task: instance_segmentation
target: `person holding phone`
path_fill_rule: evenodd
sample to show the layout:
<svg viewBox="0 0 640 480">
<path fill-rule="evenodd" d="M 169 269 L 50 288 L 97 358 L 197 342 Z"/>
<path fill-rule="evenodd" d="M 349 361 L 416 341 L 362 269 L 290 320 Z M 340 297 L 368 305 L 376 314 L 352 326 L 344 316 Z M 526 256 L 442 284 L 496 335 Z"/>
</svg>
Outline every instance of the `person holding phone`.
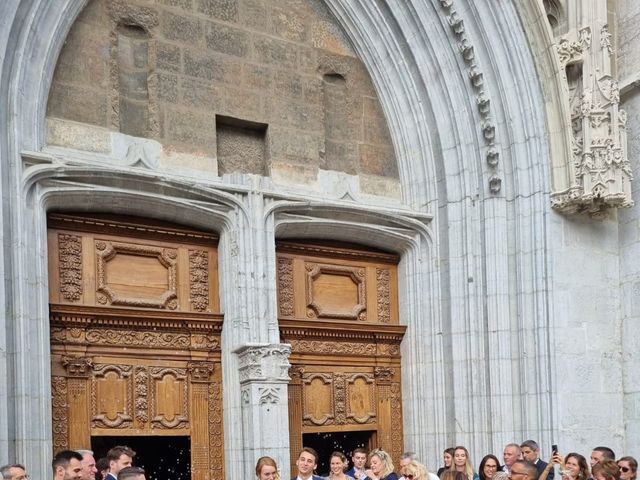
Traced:
<svg viewBox="0 0 640 480">
<path fill-rule="evenodd" d="M 548 463 L 539 458 L 540 451 L 539 446 L 534 440 L 527 440 L 520 445 L 523 459 L 534 464 L 536 467 L 538 473 L 538 477 L 540 477 L 548 464 Z M 548 473 L 547 480 L 553 479 L 554 475 L 553 468 Z"/>
</svg>

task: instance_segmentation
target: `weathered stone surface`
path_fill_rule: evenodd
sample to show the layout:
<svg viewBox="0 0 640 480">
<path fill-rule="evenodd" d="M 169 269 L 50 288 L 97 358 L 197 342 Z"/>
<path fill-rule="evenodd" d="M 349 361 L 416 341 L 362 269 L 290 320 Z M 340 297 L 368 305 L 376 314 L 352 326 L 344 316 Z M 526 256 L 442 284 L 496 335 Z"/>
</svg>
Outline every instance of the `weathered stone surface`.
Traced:
<svg viewBox="0 0 640 480">
<path fill-rule="evenodd" d="M 241 78 L 243 87 L 253 90 L 258 90 L 267 91 L 272 87 L 274 74 L 272 69 L 267 66 L 251 64 L 245 63 L 242 67 L 242 73 Z"/>
<path fill-rule="evenodd" d="M 79 150 L 100 153 L 110 153 L 110 131 L 104 128 L 97 127 L 83 123 L 73 122 L 55 118 L 49 118 L 46 123 L 47 131 L 47 144 L 66 147 Z"/>
<path fill-rule="evenodd" d="M 365 144 L 360 145 L 360 171 L 375 175 L 397 178 L 398 176 L 397 165 L 394 158 L 393 149 L 389 146 Z"/>
<path fill-rule="evenodd" d="M 159 0 L 161 4 L 168 6 L 182 9 L 188 12 L 192 11 L 193 5 L 193 0 Z"/>
<path fill-rule="evenodd" d="M 308 33 L 308 29 L 306 21 L 301 15 L 290 9 L 279 9 L 275 8 L 271 13 L 273 33 L 285 39 L 299 42 L 303 42 L 307 39 Z"/>
<path fill-rule="evenodd" d="M 215 124 L 215 114 L 191 110 L 167 108 L 165 112 L 165 122 L 164 127 L 166 136 L 170 141 L 188 145 L 196 145 L 211 155 L 215 152 L 216 147 Z"/>
<path fill-rule="evenodd" d="M 197 11 L 213 18 L 229 22 L 236 22 L 238 18 L 238 5 L 237 0 L 197 0 Z"/>
<path fill-rule="evenodd" d="M 147 137 L 149 136 L 149 114 L 148 103 L 130 100 L 123 97 L 120 97 L 119 112 L 120 131 L 132 136 Z"/>
<path fill-rule="evenodd" d="M 190 76 L 197 77 L 202 79 L 231 84 L 237 84 L 241 71 L 240 64 L 222 56 L 210 54 L 200 54 L 187 49 L 184 53 L 184 73 Z"/>
<path fill-rule="evenodd" d="M 143 101 L 148 99 L 148 71 L 136 72 L 122 72 L 121 70 L 119 77 L 119 85 L 121 96 L 126 97 L 130 99 Z"/>
<path fill-rule="evenodd" d="M 200 109 L 217 112 L 222 111 L 223 97 L 219 88 L 215 86 L 210 82 L 189 78 L 183 78 L 180 90 L 181 90 L 182 100 L 185 105 L 196 109 Z"/>
<path fill-rule="evenodd" d="M 296 48 L 290 44 L 272 38 L 259 36 L 254 36 L 253 40 L 254 60 L 263 63 L 280 66 L 280 68 L 291 69 L 296 69 L 297 57 Z"/>
<path fill-rule="evenodd" d="M 179 100 L 178 81 L 178 77 L 176 75 L 161 73 L 157 74 L 158 82 L 158 100 L 171 103 L 177 103 Z"/>
<path fill-rule="evenodd" d="M 224 125 L 217 124 L 217 152 L 218 170 L 220 175 L 233 172 L 248 173 L 263 175 L 267 175 L 265 135 L 265 131 L 256 130 L 228 125 Z"/>
<path fill-rule="evenodd" d="M 263 0 L 240 0 L 240 3 L 238 7 L 239 23 L 257 31 L 266 32 L 268 31 L 269 20 L 268 10 Z"/>
<path fill-rule="evenodd" d="M 59 83 L 53 83 L 47 113 L 49 116 L 70 119 L 77 121 L 106 127 L 108 125 L 107 118 L 107 97 L 106 93 L 84 87 L 67 85 Z"/>
<path fill-rule="evenodd" d="M 318 168 L 311 165 L 296 165 L 289 163 L 272 162 L 270 166 L 270 175 L 274 181 L 280 184 L 309 185 L 317 181 Z"/>
<path fill-rule="evenodd" d="M 217 23 L 209 23 L 206 27 L 205 40 L 206 46 L 210 49 L 219 52 L 240 57 L 246 57 L 249 47 L 249 34 L 238 29 L 226 27 Z"/>
<path fill-rule="evenodd" d="M 164 37 L 169 40 L 180 41 L 192 45 L 200 42 L 203 34 L 203 29 L 201 21 L 192 17 L 165 12 L 162 16 L 162 33 Z"/>
<path fill-rule="evenodd" d="M 157 43 L 156 51 L 157 65 L 158 69 L 179 73 L 181 69 L 181 52 L 180 48 L 174 45 L 159 41 Z"/>
<path fill-rule="evenodd" d="M 284 97 L 292 99 L 300 99 L 302 96 L 302 78 L 293 71 L 279 70 L 275 74 L 275 84 L 274 93 L 279 97 Z"/>
</svg>

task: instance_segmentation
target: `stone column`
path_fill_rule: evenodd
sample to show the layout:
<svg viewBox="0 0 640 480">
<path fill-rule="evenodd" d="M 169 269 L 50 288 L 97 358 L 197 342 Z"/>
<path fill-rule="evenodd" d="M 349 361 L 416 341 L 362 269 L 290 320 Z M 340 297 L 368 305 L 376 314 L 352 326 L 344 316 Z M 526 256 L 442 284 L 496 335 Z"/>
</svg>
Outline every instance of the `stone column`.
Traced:
<svg viewBox="0 0 640 480">
<path fill-rule="evenodd" d="M 235 350 L 239 361 L 239 375 L 241 390 L 241 401 L 245 478 L 251 478 L 256 475 L 253 469 L 258 458 L 267 455 L 275 459 L 280 470 L 286 472 L 289 467 L 288 385 L 289 381 L 288 371 L 290 366 L 288 359 L 292 348 L 285 344 L 248 343 Z"/>
</svg>

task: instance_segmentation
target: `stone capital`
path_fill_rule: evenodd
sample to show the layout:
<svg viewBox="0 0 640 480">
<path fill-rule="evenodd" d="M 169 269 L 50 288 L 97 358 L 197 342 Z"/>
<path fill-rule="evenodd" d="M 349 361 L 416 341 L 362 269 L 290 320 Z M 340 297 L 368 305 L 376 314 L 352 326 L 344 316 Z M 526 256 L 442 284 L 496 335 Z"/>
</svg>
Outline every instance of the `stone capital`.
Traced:
<svg viewBox="0 0 640 480">
<path fill-rule="evenodd" d="M 269 344 L 249 343 L 240 347 L 233 352 L 238 355 L 239 363 L 240 384 L 244 384 L 256 382 L 265 382 L 288 383 L 290 379 L 288 373 L 290 365 L 288 359 L 291 352 L 291 346 L 287 344 Z"/>
</svg>

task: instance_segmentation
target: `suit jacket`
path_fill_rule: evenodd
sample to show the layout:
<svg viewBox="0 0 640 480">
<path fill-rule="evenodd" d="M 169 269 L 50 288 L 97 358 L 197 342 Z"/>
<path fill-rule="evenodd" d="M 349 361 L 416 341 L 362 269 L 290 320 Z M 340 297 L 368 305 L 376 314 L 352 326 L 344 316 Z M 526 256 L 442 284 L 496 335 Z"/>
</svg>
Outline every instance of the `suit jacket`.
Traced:
<svg viewBox="0 0 640 480">
<path fill-rule="evenodd" d="M 104 480 L 117 480 L 117 476 L 114 475 L 110 473 L 107 473 Z"/>
<path fill-rule="evenodd" d="M 312 475 L 311 480 L 324 480 L 323 477 L 318 476 L 314 475 Z M 298 477 L 296 476 L 297 477 L 294 477 L 290 480 L 297 480 Z"/>
</svg>

